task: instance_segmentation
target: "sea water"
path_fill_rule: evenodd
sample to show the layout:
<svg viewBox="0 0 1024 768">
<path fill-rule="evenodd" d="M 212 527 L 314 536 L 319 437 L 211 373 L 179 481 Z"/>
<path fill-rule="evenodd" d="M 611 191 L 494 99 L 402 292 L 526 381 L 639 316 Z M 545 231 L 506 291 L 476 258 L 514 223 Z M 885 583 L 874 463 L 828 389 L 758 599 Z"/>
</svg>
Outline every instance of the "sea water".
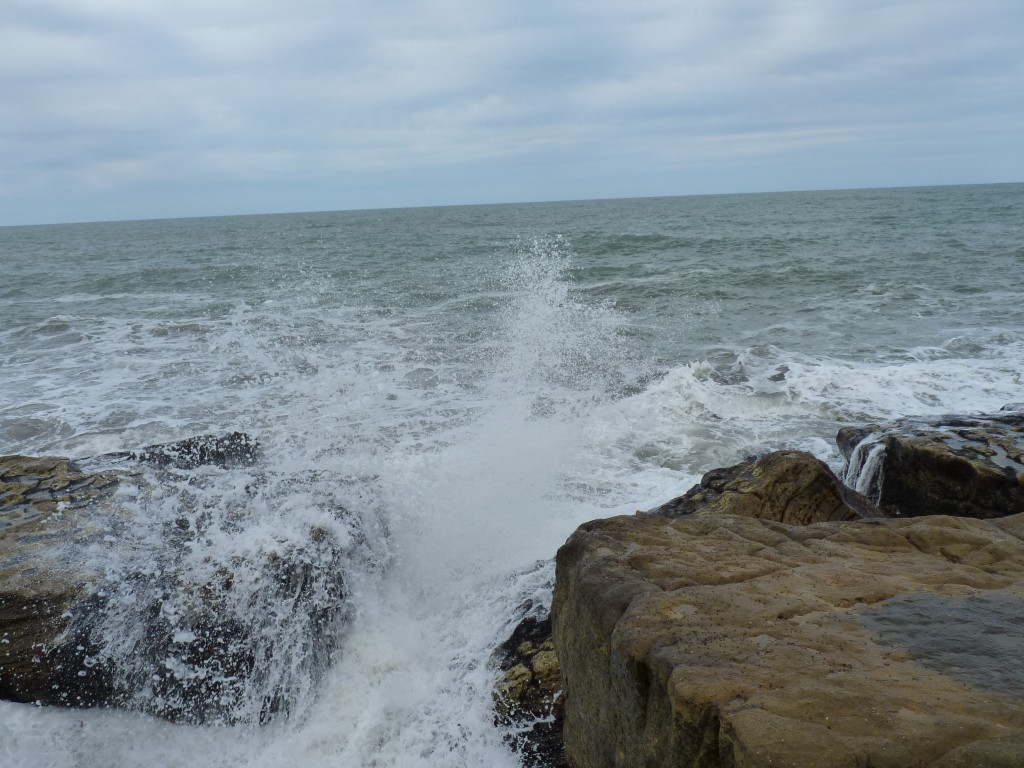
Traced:
<svg viewBox="0 0 1024 768">
<path fill-rule="evenodd" d="M 270 621 L 275 608 L 255 569 L 246 607 L 276 647 L 274 675 L 287 682 L 288 713 L 261 726 L 259 692 L 240 704 L 233 724 L 176 725 L 142 713 L 48 708 L 0 702 L 0 764 L 16 766 L 517 766 L 491 713 L 492 652 L 526 611 L 543 609 L 550 598 L 554 552 L 578 524 L 590 519 L 652 507 L 686 491 L 704 472 L 777 447 L 808 450 L 840 470 L 834 435 L 838 427 L 912 415 L 987 412 L 1024 399 L 1024 184 L 410 209 L 0 228 L 0 453 L 86 457 L 209 433 L 246 431 L 265 448 L 262 468 L 207 471 L 199 491 L 205 534 L 181 572 L 259 561 L 269 551 L 296 546 L 337 507 L 352 511 L 334 533 L 351 544 L 342 560 L 309 564 L 318 579 L 342 574 L 348 593 L 343 629 L 333 638 L 327 676 L 306 679 L 300 651 L 316 628 Z M 78 554 L 111 575 L 107 587 L 127 606 L 139 596 L 140 574 L 168 557 L 159 515 L 177 513 L 174 493 L 154 502 L 115 540 Z M 104 642 L 130 668 L 138 625 L 127 608 L 105 629 Z"/>
</svg>

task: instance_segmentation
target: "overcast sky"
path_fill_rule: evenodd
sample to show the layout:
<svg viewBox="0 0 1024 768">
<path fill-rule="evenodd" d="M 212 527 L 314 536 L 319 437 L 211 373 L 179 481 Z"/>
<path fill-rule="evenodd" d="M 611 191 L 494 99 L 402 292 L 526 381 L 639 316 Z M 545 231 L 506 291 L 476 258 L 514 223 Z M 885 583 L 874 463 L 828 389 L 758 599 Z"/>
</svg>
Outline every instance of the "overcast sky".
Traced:
<svg viewBox="0 0 1024 768">
<path fill-rule="evenodd" d="M 520 201 L 808 189 L 1024 181 L 1024 1 L 1011 0 L 517 0 L 0 0 L 0 224 Z"/>
</svg>

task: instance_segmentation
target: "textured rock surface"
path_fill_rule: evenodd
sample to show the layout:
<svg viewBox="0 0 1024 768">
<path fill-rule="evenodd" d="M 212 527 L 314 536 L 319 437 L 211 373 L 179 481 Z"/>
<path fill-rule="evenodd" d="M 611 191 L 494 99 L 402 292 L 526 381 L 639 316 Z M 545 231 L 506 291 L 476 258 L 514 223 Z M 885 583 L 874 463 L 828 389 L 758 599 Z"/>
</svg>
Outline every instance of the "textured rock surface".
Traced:
<svg viewBox="0 0 1024 768">
<path fill-rule="evenodd" d="M 688 514 L 735 514 L 796 524 L 836 520 L 850 520 L 881 516 L 880 512 L 867 498 L 845 486 L 825 464 L 810 454 L 798 451 L 779 451 L 727 468 L 714 469 L 704 475 L 701 482 L 685 494 L 655 509 L 650 513 L 672 518 Z"/>
<path fill-rule="evenodd" d="M 880 768 L 984 766 L 1007 768 L 1024 764 L 1024 657 L 1019 653 L 1024 602 L 1024 514 L 991 521 L 939 517 L 832 522 L 798 526 L 740 516 L 694 515 L 677 519 L 640 515 L 593 521 L 580 527 L 559 551 L 552 616 L 566 697 L 565 747 L 569 763 L 578 768 L 613 766 L 875 767 Z"/>
<path fill-rule="evenodd" d="M 988 417 L 944 417 L 929 419 L 906 419 L 892 424 L 843 428 L 836 437 L 848 465 L 846 481 L 874 498 L 886 513 L 893 516 L 911 516 L 943 514 L 987 519 L 1024 512 L 1024 412 L 1007 412 Z"/>
<path fill-rule="evenodd" d="M 117 486 L 116 476 L 87 474 L 65 458 L 9 456 L 0 458 L 0 698 L 17 701 L 68 704 L 93 704 L 109 695 L 109 687 L 101 670 L 85 663 L 89 653 L 77 637 L 66 634 L 71 613 L 81 608 L 91 595 L 87 585 L 97 576 L 82 568 L 52 558 L 54 545 L 75 538 L 82 540 L 98 535 L 80 515 L 95 504 L 106 502 Z"/>
<path fill-rule="evenodd" d="M 869 500 L 845 486 L 824 463 L 807 453 L 796 451 L 780 451 L 727 468 L 712 470 L 686 494 L 663 505 L 650 513 L 672 518 L 687 514 L 735 514 L 800 524 L 824 520 L 848 520 L 879 516 L 880 512 Z M 510 731 L 512 745 L 528 768 L 539 766 L 555 768 L 566 765 L 561 731 L 564 719 L 564 700 L 557 659 L 551 635 L 550 618 L 528 616 L 496 653 L 500 674 L 495 693 L 496 723 Z"/>
<path fill-rule="evenodd" d="M 561 694 L 560 669 L 552 641 L 550 616 L 527 616 L 517 627 L 511 637 L 496 650 L 500 675 L 494 692 L 496 724 L 510 731 L 510 744 L 520 756 L 525 768 L 559 768 L 565 766 L 562 733 L 564 714 L 564 698 Z"/>
<path fill-rule="evenodd" d="M 346 612 L 344 579 L 350 547 L 361 545 L 342 523 L 349 512 L 333 504 L 320 519 L 327 527 L 296 525 L 289 540 L 279 535 L 264 546 L 210 552 L 201 548 L 202 538 L 239 535 L 246 523 L 237 502 L 219 504 L 216 494 L 203 489 L 211 473 L 190 471 L 209 464 L 223 468 L 251 464 L 260 455 L 256 443 L 240 432 L 221 437 L 207 436 L 76 463 L 64 458 L 0 457 L 0 699 L 72 706 L 106 705 L 127 706 L 171 719 L 192 722 L 258 721 L 286 709 L 326 671 Z M 249 475 L 240 503 L 259 493 L 260 478 Z M 80 468 L 92 465 L 117 468 L 89 474 Z M 255 507 L 273 503 L 271 499 L 258 498 Z M 144 473 L 140 463 L 157 467 Z M 227 486 L 240 484 L 229 476 Z"/>
<path fill-rule="evenodd" d="M 254 439 L 242 432 L 233 432 L 223 435 L 203 435 L 168 444 L 152 445 L 138 452 L 123 453 L 115 455 L 156 466 L 173 467 L 180 469 L 193 469 L 200 466 L 209 465 L 225 468 L 236 466 L 252 466 L 262 457 L 262 449 Z"/>
</svg>

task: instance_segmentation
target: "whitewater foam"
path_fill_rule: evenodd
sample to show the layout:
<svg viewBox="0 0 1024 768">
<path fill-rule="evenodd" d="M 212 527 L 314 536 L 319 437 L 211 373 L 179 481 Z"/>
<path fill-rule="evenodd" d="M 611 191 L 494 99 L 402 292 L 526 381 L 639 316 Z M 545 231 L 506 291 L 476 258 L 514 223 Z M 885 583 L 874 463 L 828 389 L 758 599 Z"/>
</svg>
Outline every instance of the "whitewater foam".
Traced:
<svg viewBox="0 0 1024 768">
<path fill-rule="evenodd" d="M 234 725 L 177 726 L 139 713 L 58 710 L 0 703 L 0 755 L 15 766 L 241 766 L 510 767 L 518 764 L 492 719 L 490 654 L 524 614 L 547 604 L 556 547 L 585 519 L 653 507 L 686 491 L 705 471 L 778 447 L 807 449 L 839 469 L 835 429 L 916 414 L 993 410 L 1020 399 L 1024 358 L 1015 263 L 1004 243 L 1018 240 L 1017 227 L 973 229 L 969 268 L 914 244 L 914 259 L 896 259 L 864 222 L 888 197 L 832 194 L 808 198 L 672 200 L 283 217 L 66 229 L 42 252 L 17 242 L 4 293 L 15 303 L 0 329 L 0 436 L 7 452 L 90 456 L 203 434 L 243 430 L 260 439 L 267 459 L 263 469 L 182 474 L 162 491 L 124 490 L 150 518 L 88 551 L 113 578 L 110 589 L 141 601 L 147 565 L 169 568 L 200 584 L 222 569 L 236 570 L 261 622 L 284 648 L 304 638 L 273 621 L 275 600 L 259 601 L 266 557 L 306 547 L 311 529 L 328 528 L 343 555 L 315 563 L 320 579 L 343 575 L 347 609 L 321 682 L 291 686 L 292 714 L 259 726 L 263 693 L 247 699 Z M 962 210 L 954 194 L 943 209 L 933 197 L 907 208 L 907 232 L 922 232 Z M 107 650 L 136 660 L 129 614 L 115 613 Z M 189 551 L 173 558 L 164 548 L 167 526 L 184 517 L 196 537 Z M 167 618 L 167 644 L 184 647 L 197 629 Z M 96 236 L 104 254 L 76 271 L 76 254 Z M 296 666 L 280 653 L 282 680 Z"/>
</svg>

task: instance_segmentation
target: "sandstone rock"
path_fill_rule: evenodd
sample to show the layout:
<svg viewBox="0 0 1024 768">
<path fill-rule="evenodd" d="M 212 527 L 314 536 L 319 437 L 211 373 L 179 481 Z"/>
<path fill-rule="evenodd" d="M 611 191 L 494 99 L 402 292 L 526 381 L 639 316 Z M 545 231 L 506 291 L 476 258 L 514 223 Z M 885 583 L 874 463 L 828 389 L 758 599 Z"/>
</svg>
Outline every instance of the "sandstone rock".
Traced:
<svg viewBox="0 0 1024 768">
<path fill-rule="evenodd" d="M 808 453 L 790 450 L 776 452 L 726 468 L 714 469 L 704 475 L 700 484 L 692 488 L 685 494 L 651 511 L 652 514 L 673 518 L 688 514 L 734 514 L 794 524 L 802 524 L 832 520 L 851 520 L 881 516 L 880 512 L 867 498 L 845 486 L 824 463 Z"/>
<path fill-rule="evenodd" d="M 561 694 L 560 669 L 552 641 L 550 615 L 539 616 L 528 615 L 496 652 L 500 675 L 494 692 L 496 724 L 510 731 L 511 746 L 520 756 L 525 768 L 560 768 L 566 766 L 562 739 L 562 727 L 564 716 L 564 699 Z"/>
<path fill-rule="evenodd" d="M 565 746 L 569 764 L 578 768 L 647 766 L 758 767 L 872 766 L 878 768 L 981 766 L 1010 768 L 1024 764 L 1024 657 L 1020 654 L 1021 618 L 1024 613 L 1024 514 L 991 521 L 944 517 L 828 522 L 799 526 L 735 515 L 692 515 L 673 520 L 651 514 L 592 521 L 581 526 L 558 552 L 553 608 L 554 640 L 566 693 Z"/>
<path fill-rule="evenodd" d="M 941 514 L 987 519 L 1024 512 L 1024 412 L 1010 412 L 986 417 L 945 417 L 926 419 L 905 419 L 891 424 L 841 429 L 836 441 L 847 461 L 846 482 L 874 499 L 887 514 L 894 516 Z"/>
</svg>

